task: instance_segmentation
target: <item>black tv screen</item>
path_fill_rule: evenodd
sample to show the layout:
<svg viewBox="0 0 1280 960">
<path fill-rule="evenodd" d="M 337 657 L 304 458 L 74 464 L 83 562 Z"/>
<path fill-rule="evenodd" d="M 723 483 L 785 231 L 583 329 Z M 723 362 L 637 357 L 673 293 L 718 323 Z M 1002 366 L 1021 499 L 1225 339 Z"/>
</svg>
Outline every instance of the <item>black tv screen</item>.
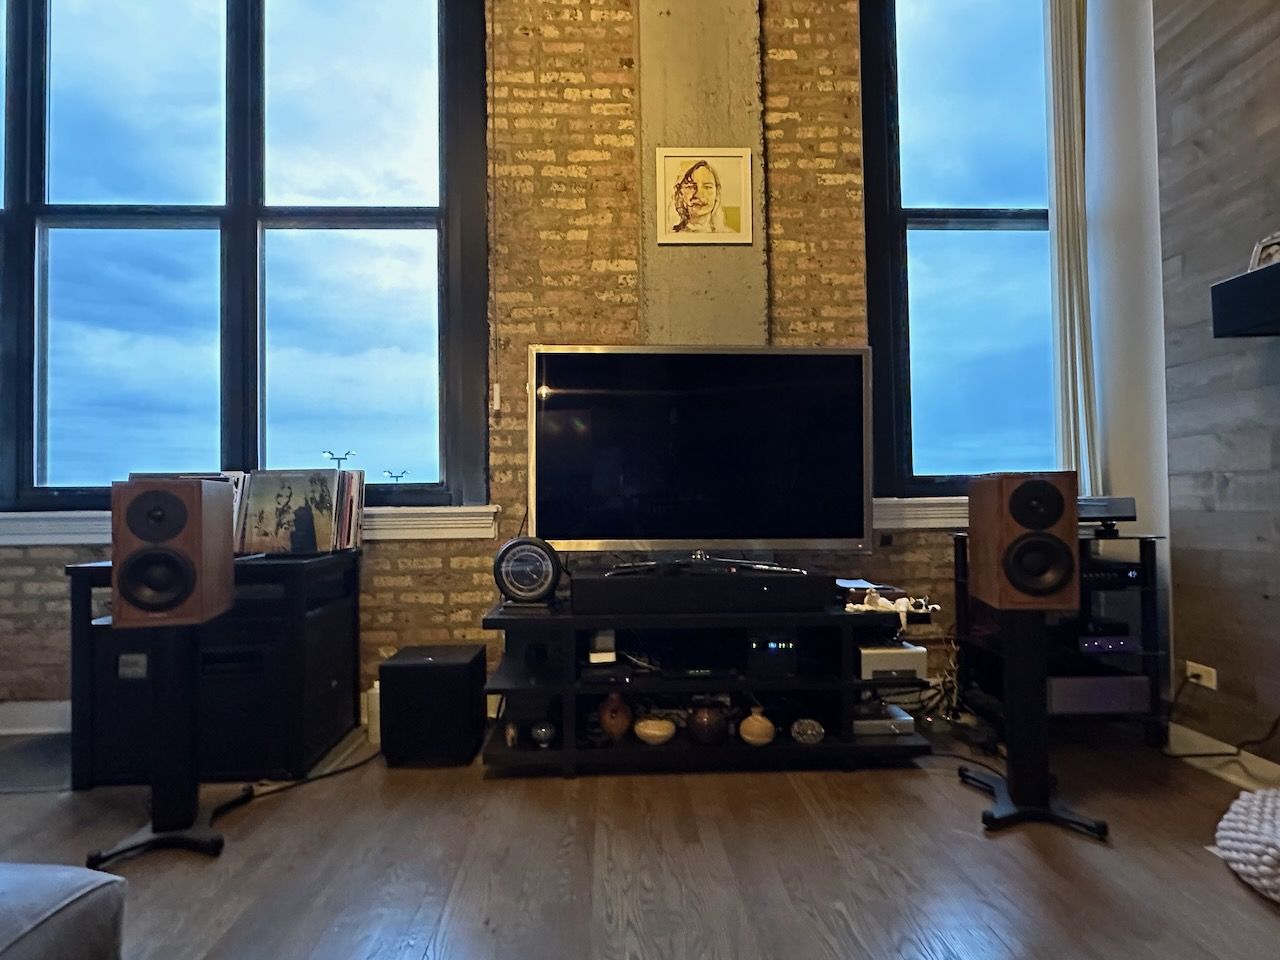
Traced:
<svg viewBox="0 0 1280 960">
<path fill-rule="evenodd" d="M 869 350 L 863 349 L 826 350 L 670 347 L 532 347 L 530 351 L 530 531 L 564 550 L 650 550 L 712 547 L 748 549 L 825 548 L 865 550 L 870 528 Z"/>
</svg>

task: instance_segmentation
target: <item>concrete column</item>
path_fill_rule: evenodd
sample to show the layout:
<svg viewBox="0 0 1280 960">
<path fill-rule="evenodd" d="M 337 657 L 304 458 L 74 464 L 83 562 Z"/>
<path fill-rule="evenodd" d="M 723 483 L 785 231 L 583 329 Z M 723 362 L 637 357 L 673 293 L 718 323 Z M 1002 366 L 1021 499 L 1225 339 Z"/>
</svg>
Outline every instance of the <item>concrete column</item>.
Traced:
<svg viewBox="0 0 1280 960">
<path fill-rule="evenodd" d="M 1086 71 L 1086 206 L 1100 450 L 1104 493 L 1136 497 L 1139 516 L 1135 531 L 1162 536 L 1169 535 L 1169 487 L 1158 162 L 1152 4 L 1135 0 L 1088 0 Z M 1159 551 L 1162 581 L 1166 598 L 1169 581 L 1169 549 L 1166 541 Z"/>
<path fill-rule="evenodd" d="M 641 260 L 639 299 L 644 340 L 655 343 L 762 344 L 767 340 L 768 293 L 763 178 L 763 116 L 761 82 L 759 0 L 639 0 L 639 140 L 641 156 Z M 753 242 L 749 245 L 657 245 L 655 155 L 657 147 L 749 147 L 753 154 Z"/>
</svg>

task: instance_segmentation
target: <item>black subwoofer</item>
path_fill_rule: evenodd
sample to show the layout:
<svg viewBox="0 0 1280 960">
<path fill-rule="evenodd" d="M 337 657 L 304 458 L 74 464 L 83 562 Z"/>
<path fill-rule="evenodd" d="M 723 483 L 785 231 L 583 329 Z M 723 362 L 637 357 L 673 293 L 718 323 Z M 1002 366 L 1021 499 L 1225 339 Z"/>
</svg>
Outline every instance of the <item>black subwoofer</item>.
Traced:
<svg viewBox="0 0 1280 960">
<path fill-rule="evenodd" d="M 485 648 L 481 645 L 442 645 L 403 648 L 381 664 L 379 671 L 382 751 L 388 765 L 421 764 L 468 764 L 478 751 L 485 729 Z"/>
</svg>

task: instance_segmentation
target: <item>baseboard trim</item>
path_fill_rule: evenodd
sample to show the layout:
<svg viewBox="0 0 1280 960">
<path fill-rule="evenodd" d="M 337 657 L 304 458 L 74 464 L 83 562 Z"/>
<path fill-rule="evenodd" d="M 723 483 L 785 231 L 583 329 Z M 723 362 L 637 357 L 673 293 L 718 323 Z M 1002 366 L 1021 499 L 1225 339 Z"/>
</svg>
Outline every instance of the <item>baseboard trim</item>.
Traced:
<svg viewBox="0 0 1280 960">
<path fill-rule="evenodd" d="M 0 735 L 23 735 L 71 732 L 71 701 L 12 701 L 0 704 Z"/>
<path fill-rule="evenodd" d="M 1187 758 L 1185 762 L 1245 789 L 1252 790 L 1280 785 L 1280 764 L 1243 751 L 1238 758 Z M 1169 728 L 1169 752 L 1174 754 L 1189 753 L 1227 752 L 1234 749 L 1232 745 L 1176 723 L 1170 723 Z"/>
</svg>

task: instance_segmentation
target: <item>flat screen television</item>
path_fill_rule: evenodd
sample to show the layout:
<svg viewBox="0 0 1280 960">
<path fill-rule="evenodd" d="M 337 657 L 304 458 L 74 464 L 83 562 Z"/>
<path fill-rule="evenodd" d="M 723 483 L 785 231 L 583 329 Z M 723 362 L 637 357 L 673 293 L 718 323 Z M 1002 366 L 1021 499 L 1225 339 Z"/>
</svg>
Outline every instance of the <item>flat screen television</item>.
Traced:
<svg viewBox="0 0 1280 960">
<path fill-rule="evenodd" d="M 866 552 L 871 530 L 870 352 L 867 348 L 821 349 L 635 346 L 531 346 L 529 386 L 529 531 L 563 550 L 740 550 L 833 549 Z"/>
</svg>

